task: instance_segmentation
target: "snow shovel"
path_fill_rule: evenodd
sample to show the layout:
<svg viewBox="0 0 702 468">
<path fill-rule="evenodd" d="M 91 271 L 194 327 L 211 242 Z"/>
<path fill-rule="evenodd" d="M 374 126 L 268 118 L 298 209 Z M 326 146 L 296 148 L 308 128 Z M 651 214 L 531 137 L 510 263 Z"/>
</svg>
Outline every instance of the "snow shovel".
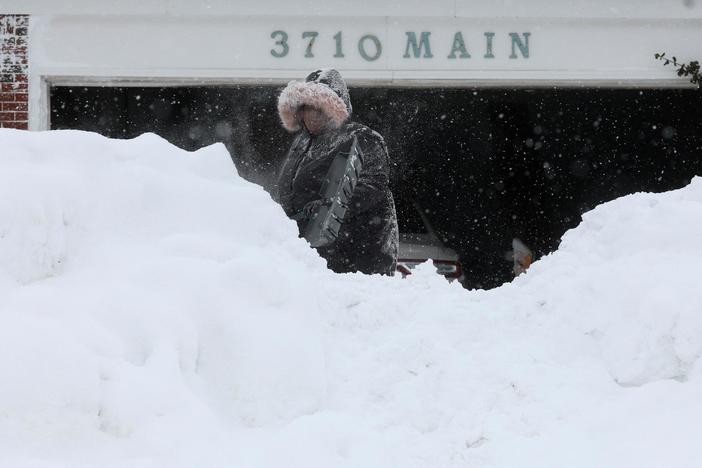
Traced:
<svg viewBox="0 0 702 468">
<path fill-rule="evenodd" d="M 363 166 L 363 155 L 355 135 L 349 142 L 343 145 L 333 160 L 320 190 L 319 195 L 324 202 L 312 215 L 305 229 L 304 236 L 312 247 L 321 247 L 329 245 L 335 242 L 347 211 L 349 202 L 353 194 Z"/>
</svg>

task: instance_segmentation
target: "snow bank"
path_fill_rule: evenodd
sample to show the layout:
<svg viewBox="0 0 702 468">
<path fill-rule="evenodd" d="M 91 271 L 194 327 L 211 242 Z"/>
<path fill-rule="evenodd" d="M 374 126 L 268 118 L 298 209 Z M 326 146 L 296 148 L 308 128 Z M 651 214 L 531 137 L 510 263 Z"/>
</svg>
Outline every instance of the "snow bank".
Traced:
<svg viewBox="0 0 702 468">
<path fill-rule="evenodd" d="M 426 265 L 408 279 L 331 274 L 263 190 L 237 177 L 226 149 L 217 144 L 194 153 L 181 151 L 151 133 L 129 141 L 109 140 L 90 133 L 68 131 L 40 133 L 0 130 L 0 466 L 14 467 L 458 467 L 473 466 L 506 467 L 623 467 L 698 466 L 702 381 L 699 359 L 702 349 L 702 289 L 698 278 L 702 262 L 702 178 L 682 190 L 661 194 L 636 194 L 601 206 L 585 215 L 582 225 L 565 235 L 561 250 L 541 260 L 515 282 L 492 291 L 468 291 L 444 281 Z"/>
</svg>

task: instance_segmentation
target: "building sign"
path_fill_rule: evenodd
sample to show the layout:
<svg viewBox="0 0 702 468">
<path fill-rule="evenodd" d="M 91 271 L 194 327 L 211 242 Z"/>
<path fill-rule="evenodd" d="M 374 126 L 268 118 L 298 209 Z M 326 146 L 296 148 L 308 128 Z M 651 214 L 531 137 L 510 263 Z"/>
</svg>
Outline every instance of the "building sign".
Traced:
<svg viewBox="0 0 702 468">
<path fill-rule="evenodd" d="M 468 80 L 478 83 L 504 82 L 579 83 L 630 83 L 635 80 L 676 80 L 652 56 L 664 46 L 674 51 L 678 57 L 694 57 L 702 36 L 701 20 L 675 23 L 625 20 L 561 19 L 542 21 L 532 18 L 491 17 L 377 16 L 322 17 L 316 16 L 227 16 L 161 17 L 85 17 L 79 15 L 36 18 L 35 48 L 42 53 L 35 56 L 33 76 L 98 76 L 110 80 L 115 77 L 145 77 L 163 79 L 190 77 L 224 82 L 242 80 L 281 82 L 306 75 L 310 70 L 323 67 L 335 67 L 356 83 L 462 83 Z M 592 51 L 608 51 L 601 55 Z"/>
<path fill-rule="evenodd" d="M 428 59 L 462 60 L 476 58 L 495 59 L 495 42 L 504 39 L 510 46 L 508 59 L 530 59 L 530 32 L 508 32 L 505 37 L 496 38 L 496 33 L 491 31 L 482 32 L 482 36 L 469 36 L 473 41 L 469 42 L 461 31 L 455 31 L 451 42 L 439 43 L 432 41 L 432 31 L 405 31 L 403 58 L 411 60 L 417 59 L 421 60 Z M 344 58 L 349 54 L 355 54 L 366 62 L 377 61 L 383 54 L 383 44 L 378 35 L 369 33 L 361 36 L 355 41 L 347 41 L 342 30 L 329 37 L 320 36 L 320 31 L 304 31 L 298 36 L 293 36 L 285 30 L 280 29 L 271 32 L 270 37 L 273 41 L 270 53 L 274 58 L 282 59 L 290 56 L 292 41 L 302 44 L 303 56 L 297 58 Z M 330 57 L 317 56 L 315 46 L 319 40 L 332 42 L 334 54 Z"/>
</svg>

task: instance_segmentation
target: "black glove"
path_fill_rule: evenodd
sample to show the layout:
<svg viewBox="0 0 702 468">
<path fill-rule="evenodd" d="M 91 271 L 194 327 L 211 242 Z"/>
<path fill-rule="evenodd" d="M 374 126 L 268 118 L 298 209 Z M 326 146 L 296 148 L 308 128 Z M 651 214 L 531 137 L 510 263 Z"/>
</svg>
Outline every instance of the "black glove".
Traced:
<svg viewBox="0 0 702 468">
<path fill-rule="evenodd" d="M 328 200 L 317 199 L 319 200 L 313 200 L 309 202 L 303 207 L 302 214 L 305 219 L 311 219 L 315 214 L 321 206 L 330 205 Z"/>
</svg>

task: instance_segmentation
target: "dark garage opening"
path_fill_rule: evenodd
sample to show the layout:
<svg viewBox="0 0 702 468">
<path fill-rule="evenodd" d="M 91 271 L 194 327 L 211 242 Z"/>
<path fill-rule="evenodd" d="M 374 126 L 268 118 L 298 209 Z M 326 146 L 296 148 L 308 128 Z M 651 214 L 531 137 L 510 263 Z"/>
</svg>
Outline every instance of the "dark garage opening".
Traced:
<svg viewBox="0 0 702 468">
<path fill-rule="evenodd" d="M 393 167 L 392 182 L 401 232 L 412 228 L 417 203 L 443 242 L 459 254 L 467 287 L 492 288 L 512 279 L 512 262 L 507 258 L 515 237 L 533 249 L 536 258 L 555 250 L 564 232 L 578 224 L 583 213 L 603 202 L 638 191 L 664 191 L 685 186 L 693 176 L 702 174 L 702 135 L 698 127 L 702 111 L 702 93 L 689 89 L 579 89 L 351 88 L 355 118 L 385 135 Z M 280 127 L 275 106 L 280 86 L 182 87 L 80 87 L 54 86 L 51 90 L 51 129 L 85 129 L 116 138 L 132 138 L 144 132 L 154 132 L 183 148 L 191 150 L 216 142 L 225 142 L 241 175 L 271 190 L 280 163 L 292 138 Z"/>
</svg>

